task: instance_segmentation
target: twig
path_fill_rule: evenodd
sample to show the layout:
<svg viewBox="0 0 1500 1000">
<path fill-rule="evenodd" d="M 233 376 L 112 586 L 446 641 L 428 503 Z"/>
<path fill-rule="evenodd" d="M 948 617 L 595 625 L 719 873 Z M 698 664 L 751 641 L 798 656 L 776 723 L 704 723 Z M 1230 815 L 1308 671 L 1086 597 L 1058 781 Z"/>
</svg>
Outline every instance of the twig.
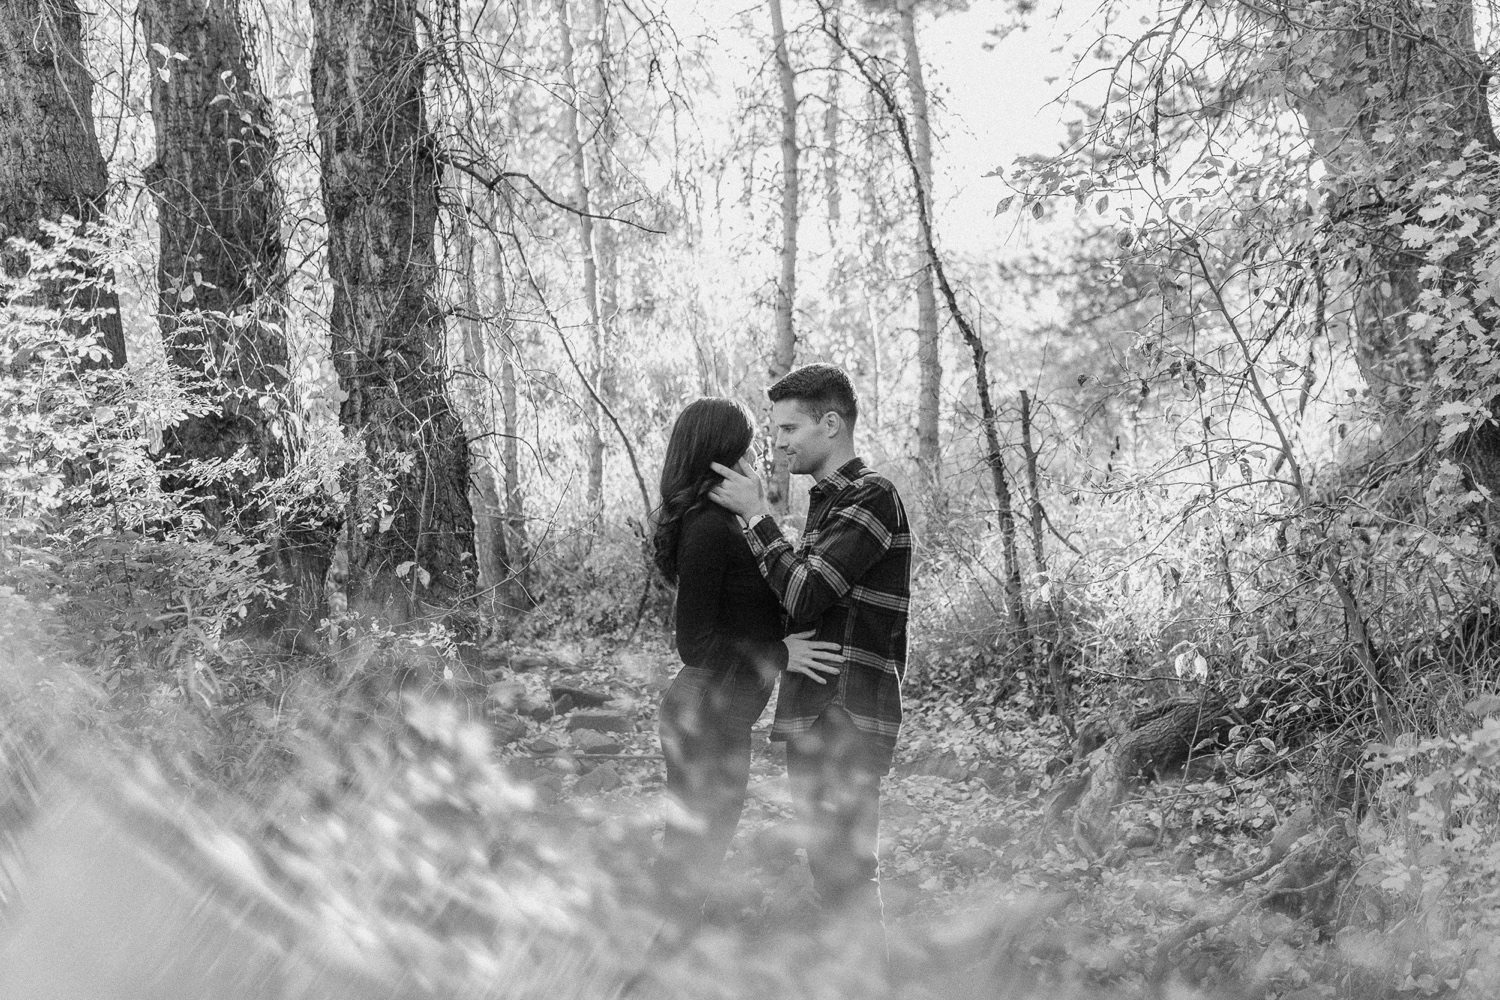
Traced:
<svg viewBox="0 0 1500 1000">
<path fill-rule="evenodd" d="M 609 214 L 600 214 L 565 203 L 552 195 L 528 174 L 518 171 L 503 171 L 491 177 L 480 173 L 471 165 L 455 159 L 449 154 L 443 153 L 438 156 L 438 161 L 467 175 L 493 193 L 507 181 L 514 179 L 525 181 L 543 200 L 557 208 L 578 216 L 596 220 L 617 222 L 654 235 L 666 235 L 666 230 L 653 228 L 632 220 Z"/>
</svg>

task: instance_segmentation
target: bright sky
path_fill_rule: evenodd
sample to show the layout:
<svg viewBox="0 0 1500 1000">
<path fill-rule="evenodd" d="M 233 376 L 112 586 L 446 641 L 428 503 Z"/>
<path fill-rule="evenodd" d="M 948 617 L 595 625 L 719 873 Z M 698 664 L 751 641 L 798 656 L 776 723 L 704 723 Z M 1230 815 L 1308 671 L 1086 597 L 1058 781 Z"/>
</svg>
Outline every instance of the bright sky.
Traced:
<svg viewBox="0 0 1500 1000">
<path fill-rule="evenodd" d="M 1011 193 L 1001 178 L 983 176 L 998 167 L 1007 168 L 1018 155 L 1055 153 L 1064 139 L 1063 108 L 1055 101 L 1073 74 L 1073 46 L 1067 35 L 1081 20 L 1033 15 L 1030 30 L 1016 30 L 998 42 L 986 32 L 1009 20 L 1006 3 L 978 0 L 968 11 L 918 22 L 925 63 L 930 67 L 933 95 L 945 105 L 934 110 L 934 122 L 941 136 L 935 152 L 940 172 L 938 198 L 943 207 L 938 229 L 947 248 L 973 252 L 1017 239 L 1013 218 L 996 218 L 996 204 Z"/>
</svg>

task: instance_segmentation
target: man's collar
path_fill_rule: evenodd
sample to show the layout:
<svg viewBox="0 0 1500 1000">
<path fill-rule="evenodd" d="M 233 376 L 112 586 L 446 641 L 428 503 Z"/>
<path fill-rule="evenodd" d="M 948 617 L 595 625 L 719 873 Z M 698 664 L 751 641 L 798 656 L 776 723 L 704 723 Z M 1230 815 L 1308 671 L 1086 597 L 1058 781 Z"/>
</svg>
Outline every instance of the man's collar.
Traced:
<svg viewBox="0 0 1500 1000">
<path fill-rule="evenodd" d="M 833 472 L 816 482 L 810 489 L 810 493 L 821 494 L 840 491 L 861 475 L 865 469 L 865 464 L 861 458 L 856 456 L 845 463 Z"/>
</svg>

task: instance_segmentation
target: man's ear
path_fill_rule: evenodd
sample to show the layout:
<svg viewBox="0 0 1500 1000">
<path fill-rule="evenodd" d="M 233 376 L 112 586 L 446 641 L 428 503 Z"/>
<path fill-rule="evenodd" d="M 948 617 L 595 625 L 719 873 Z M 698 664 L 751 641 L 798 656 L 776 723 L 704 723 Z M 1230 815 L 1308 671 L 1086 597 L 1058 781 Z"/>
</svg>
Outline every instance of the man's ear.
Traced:
<svg viewBox="0 0 1500 1000">
<path fill-rule="evenodd" d="M 841 416 L 837 411 L 830 410 L 824 413 L 820 421 L 824 429 L 825 437 L 837 437 L 843 426 L 843 420 Z"/>
</svg>

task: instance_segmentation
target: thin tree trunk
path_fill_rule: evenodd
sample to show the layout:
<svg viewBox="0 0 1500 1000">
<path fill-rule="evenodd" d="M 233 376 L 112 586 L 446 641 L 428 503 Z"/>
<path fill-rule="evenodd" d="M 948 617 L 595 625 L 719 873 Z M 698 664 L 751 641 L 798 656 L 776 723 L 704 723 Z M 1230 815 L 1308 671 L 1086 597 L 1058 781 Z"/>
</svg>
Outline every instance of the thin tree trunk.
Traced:
<svg viewBox="0 0 1500 1000">
<path fill-rule="evenodd" d="M 517 350 L 503 259 L 497 251 L 496 262 L 497 307 L 501 316 L 500 372 L 504 435 L 502 441 L 504 477 L 504 518 L 506 550 L 510 559 L 510 570 L 505 591 L 505 602 L 508 612 L 525 612 L 533 606 L 529 586 L 529 552 L 520 469 L 519 437 L 520 427 L 516 369 L 513 354 Z"/>
<path fill-rule="evenodd" d="M 924 235 L 920 233 L 917 254 L 917 326 L 919 381 L 917 435 L 917 460 L 920 471 L 930 485 L 936 485 L 942 476 L 939 434 L 939 405 L 942 376 L 938 334 L 937 310 L 932 264 L 926 252 Z M 917 197 L 923 201 L 921 212 L 931 219 L 933 176 L 928 96 L 924 81 L 914 15 L 915 0 L 897 0 L 898 29 L 904 50 L 908 99 L 910 106 L 910 139 L 915 170 L 921 176 Z"/>
<path fill-rule="evenodd" d="M 620 342 L 618 334 L 620 266 L 619 231 L 610 220 L 596 220 L 594 246 L 596 259 L 599 321 L 590 342 L 590 365 L 592 381 L 605 404 L 615 403 L 615 367 L 610 361 Z M 593 7 L 597 91 L 594 98 L 598 116 L 594 140 L 593 203 L 602 206 L 611 205 L 615 195 L 613 160 L 618 129 L 613 88 L 613 58 L 610 41 L 609 0 L 594 0 Z M 604 443 L 601 426 L 598 444 L 601 506 L 604 468 Z"/>
<path fill-rule="evenodd" d="M 570 101 L 564 119 L 565 136 L 573 171 L 583 271 L 583 288 L 589 323 L 589 365 L 582 367 L 582 378 L 590 384 L 582 402 L 587 422 L 585 450 L 586 464 L 586 497 L 589 508 L 596 517 L 602 515 L 603 500 L 604 446 L 600 408 L 594 397 L 598 394 L 598 361 L 603 351 L 603 333 L 598 273 L 598 256 L 592 206 L 593 202 L 588 158 L 582 138 L 580 106 L 584 96 L 577 79 L 569 0 L 556 0 L 563 74 Z"/>
<path fill-rule="evenodd" d="M 782 194 L 782 243 L 779 249 L 780 267 L 775 306 L 776 338 L 768 373 L 772 383 L 789 372 L 795 361 L 797 339 L 794 314 L 796 291 L 797 254 L 799 215 L 799 150 L 797 132 L 797 97 L 780 0 L 769 0 L 773 42 L 781 100 L 781 139 L 783 187 Z M 786 455 L 773 451 L 772 472 L 768 486 L 768 499 L 778 513 L 784 514 L 789 506 L 790 469 Z"/>
<path fill-rule="evenodd" d="M 485 331 L 481 318 L 476 276 L 476 240 L 463 210 L 455 215 L 460 262 L 461 328 L 465 367 L 468 375 L 465 385 L 465 414 L 471 461 L 470 503 L 475 515 L 475 553 L 479 590 L 488 596 L 487 604 L 494 604 L 509 575 L 509 563 L 504 526 L 504 509 L 494 462 L 491 430 L 495 424 Z"/>
<path fill-rule="evenodd" d="M 986 448 L 985 460 L 989 468 L 997 504 L 996 513 L 1002 541 L 1003 581 L 1011 630 L 1029 668 L 1034 666 L 1031 636 L 1026 613 L 1016 538 L 1014 508 L 998 432 L 998 419 L 990 394 L 986 349 L 981 338 L 959 303 L 957 294 L 948 279 L 937 249 L 924 183 L 908 120 L 887 81 L 871 65 L 871 60 L 849 47 L 836 26 L 829 24 L 824 7 L 823 29 L 836 40 L 855 64 L 872 92 L 879 98 L 895 128 L 898 142 L 913 182 L 919 224 L 928 263 L 950 313 L 971 353 Z"/>
<path fill-rule="evenodd" d="M 838 245 L 838 233 L 841 223 L 841 191 L 839 173 L 840 168 L 841 90 L 844 57 L 842 48 L 830 38 L 828 84 L 823 121 L 823 168 L 827 219 L 831 244 Z M 841 21 L 837 2 L 829 4 L 829 17 L 837 29 Z"/>
<path fill-rule="evenodd" d="M 75 0 L 6 0 L 0 4 L 0 265 L 7 276 L 24 277 L 30 268 L 29 254 L 6 246 L 8 239 L 19 238 L 47 246 L 41 222 L 60 223 L 66 216 L 86 225 L 100 220 L 109 179 L 92 118 L 93 81 L 84 60 L 81 11 Z M 120 368 L 125 362 L 125 342 L 113 277 L 86 253 L 75 254 L 76 270 L 83 287 L 73 280 L 46 280 L 41 283 L 37 305 L 74 314 L 87 313 L 92 318 L 71 320 L 68 327 L 77 334 L 92 333 L 109 356 L 97 363 Z"/>
<path fill-rule="evenodd" d="M 1020 428 L 1029 497 L 1029 533 L 1038 586 L 1045 596 L 1040 602 L 1040 639 L 1045 648 L 1035 654 L 1038 661 L 1046 660 L 1056 715 L 1071 735 L 1076 730 L 1071 709 L 1072 700 L 1061 643 L 1062 636 L 1058 612 L 1057 583 L 1051 578 L 1043 541 L 1043 527 L 1045 512 L 1040 498 L 1038 458 L 1033 436 L 1033 406 L 1029 393 L 1023 390 L 1020 394 Z"/>
<path fill-rule="evenodd" d="M 287 464 L 288 349 L 282 333 L 284 253 L 280 230 L 282 204 L 272 164 L 276 152 L 268 103 L 258 84 L 242 28 L 238 0 L 144 0 L 139 9 L 149 47 L 156 160 L 145 172 L 159 211 L 159 320 L 167 356 L 174 364 L 214 381 L 209 391 L 221 399 L 221 409 L 201 416 L 190 416 L 164 432 L 165 449 L 187 459 L 228 460 L 244 450 L 255 462 L 249 475 L 218 483 L 200 501 L 211 523 L 224 524 L 236 514 L 243 528 L 259 524 L 261 512 L 249 509 L 253 484 L 284 474 Z"/>
<path fill-rule="evenodd" d="M 415 31 L 415 0 L 312 0 L 315 34 L 312 77 L 313 101 L 319 128 L 323 197 L 329 232 L 329 271 L 334 290 L 330 320 L 334 365 L 345 397 L 339 417 L 347 433 L 363 437 L 365 452 L 345 523 L 351 608 L 402 619 L 472 592 L 473 515 L 468 500 L 468 451 L 461 424 L 448 399 L 441 316 L 433 294 L 437 271 L 433 238 L 438 209 L 434 138 L 428 128 L 423 105 L 423 52 Z"/>
</svg>

